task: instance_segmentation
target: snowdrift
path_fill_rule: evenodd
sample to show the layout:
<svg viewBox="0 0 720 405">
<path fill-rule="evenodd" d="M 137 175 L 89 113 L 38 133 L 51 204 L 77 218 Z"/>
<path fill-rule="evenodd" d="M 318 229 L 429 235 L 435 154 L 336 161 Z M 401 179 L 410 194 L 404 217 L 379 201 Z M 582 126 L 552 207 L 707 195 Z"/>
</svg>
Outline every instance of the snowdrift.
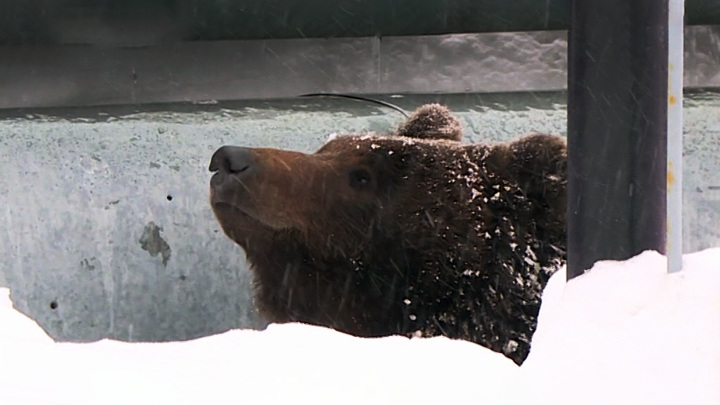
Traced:
<svg viewBox="0 0 720 405">
<path fill-rule="evenodd" d="M 265 331 L 239 330 L 186 342 L 160 343 L 128 343 L 106 340 L 93 343 L 54 343 L 32 320 L 13 309 L 7 289 L 0 289 L 0 404 L 227 404 L 234 403 L 393 404 L 482 403 L 505 404 L 719 404 L 720 398 L 720 248 L 684 256 L 684 271 L 666 275 L 664 257 L 652 251 L 623 262 L 599 262 L 588 272 L 566 284 L 564 271 L 558 272 L 547 287 L 530 356 L 521 368 L 501 355 L 471 343 L 443 338 L 417 339 L 394 337 L 369 339 L 357 338 L 324 328 L 298 324 L 272 325 Z"/>
</svg>

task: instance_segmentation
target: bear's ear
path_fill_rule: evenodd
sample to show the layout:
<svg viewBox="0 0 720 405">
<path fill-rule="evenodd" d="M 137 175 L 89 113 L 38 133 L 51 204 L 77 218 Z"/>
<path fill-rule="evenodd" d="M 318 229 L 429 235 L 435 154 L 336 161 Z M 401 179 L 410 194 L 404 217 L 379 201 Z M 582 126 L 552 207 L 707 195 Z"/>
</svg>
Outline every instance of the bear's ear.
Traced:
<svg viewBox="0 0 720 405">
<path fill-rule="evenodd" d="M 567 183 L 567 147 L 565 139 L 560 137 L 542 134 L 532 134 L 510 143 L 509 147 L 513 155 L 513 161 L 511 165 L 511 169 L 516 177 L 520 186 L 528 196 L 543 196 L 546 201 L 550 201 L 553 207 L 560 207 L 564 202 Z"/>
<path fill-rule="evenodd" d="M 460 141 L 462 137 L 463 131 L 462 126 L 458 118 L 453 115 L 447 107 L 437 104 L 428 104 L 420 107 L 411 115 L 407 121 L 398 128 L 396 135 L 400 136 L 424 139 L 442 139 L 456 141 Z"/>
</svg>

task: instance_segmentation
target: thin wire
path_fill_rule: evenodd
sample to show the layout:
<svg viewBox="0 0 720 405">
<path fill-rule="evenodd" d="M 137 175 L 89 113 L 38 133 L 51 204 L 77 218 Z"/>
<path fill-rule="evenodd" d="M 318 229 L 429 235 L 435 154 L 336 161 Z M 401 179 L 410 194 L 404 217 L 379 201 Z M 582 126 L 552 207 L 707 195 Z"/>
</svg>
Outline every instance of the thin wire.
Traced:
<svg viewBox="0 0 720 405">
<path fill-rule="evenodd" d="M 409 114 L 404 110 L 398 106 L 391 103 L 366 97 L 353 95 L 344 94 L 326 93 L 310 93 L 297 96 L 300 97 L 328 97 L 343 98 L 355 100 L 368 102 L 383 106 L 394 110 L 400 113 L 407 118 L 409 118 Z"/>
</svg>

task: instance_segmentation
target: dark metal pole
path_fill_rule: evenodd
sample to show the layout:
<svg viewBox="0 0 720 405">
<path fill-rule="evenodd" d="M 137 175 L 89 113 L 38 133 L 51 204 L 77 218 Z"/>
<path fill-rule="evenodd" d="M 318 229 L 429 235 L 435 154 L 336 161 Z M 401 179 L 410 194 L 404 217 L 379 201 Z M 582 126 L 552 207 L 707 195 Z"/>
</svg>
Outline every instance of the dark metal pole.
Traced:
<svg viewBox="0 0 720 405">
<path fill-rule="evenodd" d="M 568 142 L 569 164 L 568 203 L 568 279 L 581 274 L 599 260 L 622 260 L 649 249 L 665 252 L 666 188 L 667 78 L 668 45 L 667 41 L 668 7 L 667 0 L 572 0 L 568 61 Z"/>
</svg>

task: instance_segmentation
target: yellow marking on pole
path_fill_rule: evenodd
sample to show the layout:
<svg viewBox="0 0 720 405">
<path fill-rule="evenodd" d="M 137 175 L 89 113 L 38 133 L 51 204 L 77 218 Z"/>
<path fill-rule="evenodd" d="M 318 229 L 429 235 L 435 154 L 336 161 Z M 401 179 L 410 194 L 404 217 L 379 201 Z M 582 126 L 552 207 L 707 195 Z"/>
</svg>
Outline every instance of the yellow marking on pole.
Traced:
<svg viewBox="0 0 720 405">
<path fill-rule="evenodd" d="M 667 185 L 669 186 L 673 186 L 676 182 L 674 171 L 673 163 L 672 162 L 668 162 L 667 179 Z"/>
</svg>

